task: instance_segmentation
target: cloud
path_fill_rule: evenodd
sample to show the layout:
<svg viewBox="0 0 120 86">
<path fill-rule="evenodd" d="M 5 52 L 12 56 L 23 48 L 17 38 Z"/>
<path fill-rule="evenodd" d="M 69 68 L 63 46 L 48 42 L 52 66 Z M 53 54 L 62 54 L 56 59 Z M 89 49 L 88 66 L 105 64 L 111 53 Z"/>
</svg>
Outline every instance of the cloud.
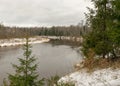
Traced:
<svg viewBox="0 0 120 86">
<path fill-rule="evenodd" d="M 20 26 L 29 25 L 35 25 L 44 26 L 61 25 L 67 25 L 76 24 L 82 20 L 84 19 L 84 12 L 88 11 L 87 10 L 86 7 L 91 5 L 90 1 L 80 0 L 0 0 L 0 21 L 2 21 L 9 25 L 22 25 Z"/>
</svg>

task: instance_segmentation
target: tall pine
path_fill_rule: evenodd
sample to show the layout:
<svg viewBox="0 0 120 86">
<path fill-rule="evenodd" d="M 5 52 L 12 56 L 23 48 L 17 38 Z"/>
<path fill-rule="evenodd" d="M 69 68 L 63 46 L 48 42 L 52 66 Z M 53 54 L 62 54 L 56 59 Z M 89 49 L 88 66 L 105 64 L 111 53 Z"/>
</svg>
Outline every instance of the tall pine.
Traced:
<svg viewBox="0 0 120 86">
<path fill-rule="evenodd" d="M 119 57 L 120 55 L 120 0 L 113 0 L 111 1 L 113 14 L 111 18 L 112 18 L 112 22 L 111 27 L 110 34 L 109 34 L 111 39 L 114 46 L 113 53 L 114 57 Z"/>
<path fill-rule="evenodd" d="M 120 0 L 91 0 L 93 3 L 95 8 L 94 9 L 88 8 L 90 13 L 86 14 L 87 19 L 87 23 L 90 27 L 92 30 L 86 37 L 85 35 L 85 40 L 83 44 L 83 51 L 86 56 L 89 57 L 88 54 L 88 53 L 92 51 L 93 52 L 97 55 L 99 55 L 101 57 L 105 58 L 105 56 L 108 56 L 109 57 L 111 53 L 114 56 L 112 57 L 117 57 L 116 52 L 117 51 L 119 51 L 115 49 L 119 49 L 118 46 L 120 46 L 120 37 L 119 39 L 120 35 L 119 36 L 120 32 L 120 24 L 119 20 L 120 14 Z"/>
</svg>

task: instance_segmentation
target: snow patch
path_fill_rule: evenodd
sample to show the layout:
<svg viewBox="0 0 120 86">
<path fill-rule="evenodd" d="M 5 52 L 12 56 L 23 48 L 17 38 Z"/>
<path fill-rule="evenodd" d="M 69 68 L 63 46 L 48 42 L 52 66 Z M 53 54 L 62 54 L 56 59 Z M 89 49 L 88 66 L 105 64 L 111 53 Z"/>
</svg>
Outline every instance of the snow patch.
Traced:
<svg viewBox="0 0 120 86">
<path fill-rule="evenodd" d="M 4 47 L 13 46 L 22 45 L 26 43 L 26 39 L 24 38 L 15 38 L 11 39 L 1 39 L 0 42 L 0 47 Z M 41 43 L 50 41 L 50 39 L 38 37 L 34 37 L 36 38 L 29 38 L 29 43 L 32 44 Z"/>
<path fill-rule="evenodd" d="M 76 72 L 75 72 L 71 74 L 61 78 L 58 82 L 58 83 L 62 82 L 63 83 L 74 82 L 75 84 L 75 86 L 120 86 L 120 69 L 113 69 L 107 68 L 109 69 L 104 69 L 95 71 L 92 73 L 88 73 L 84 70 L 83 70 Z"/>
</svg>

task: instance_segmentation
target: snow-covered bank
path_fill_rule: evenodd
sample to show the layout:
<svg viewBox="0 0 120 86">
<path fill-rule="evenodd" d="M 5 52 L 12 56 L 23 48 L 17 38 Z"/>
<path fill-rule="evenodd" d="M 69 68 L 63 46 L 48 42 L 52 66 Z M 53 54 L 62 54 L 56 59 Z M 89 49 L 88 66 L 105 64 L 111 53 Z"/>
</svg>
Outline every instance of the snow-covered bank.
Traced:
<svg viewBox="0 0 120 86">
<path fill-rule="evenodd" d="M 113 69 L 107 68 L 109 69 L 104 69 L 95 71 L 92 73 L 88 73 L 84 70 L 83 70 L 76 72 L 75 72 L 71 74 L 61 78 L 59 81 L 59 82 L 68 83 L 66 82 L 71 82 L 75 83 L 75 86 L 120 86 L 120 69 Z"/>
<path fill-rule="evenodd" d="M 42 36 L 42 37 L 50 39 L 54 39 L 54 40 L 58 39 L 65 40 L 77 41 L 82 43 L 83 41 L 83 37 L 75 37 L 71 36 L 73 37 L 69 36 Z"/>
<path fill-rule="evenodd" d="M 11 39 L 1 39 L 0 42 L 0 47 L 14 46 L 21 45 L 22 45 L 26 43 L 26 39 L 24 38 L 15 38 Z M 41 43 L 50 41 L 50 39 L 38 37 L 33 37 L 35 38 L 29 38 L 29 43 L 32 44 Z"/>
</svg>

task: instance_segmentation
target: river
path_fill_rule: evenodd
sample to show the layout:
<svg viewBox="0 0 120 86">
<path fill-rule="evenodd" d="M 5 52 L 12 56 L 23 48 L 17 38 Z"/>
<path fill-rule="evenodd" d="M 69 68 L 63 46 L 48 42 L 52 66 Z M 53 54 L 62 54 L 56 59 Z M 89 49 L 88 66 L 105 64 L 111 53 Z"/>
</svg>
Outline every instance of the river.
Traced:
<svg viewBox="0 0 120 86">
<path fill-rule="evenodd" d="M 72 46 L 64 45 L 58 45 L 54 46 L 49 43 L 39 43 L 41 44 L 36 44 L 32 45 L 32 55 L 36 55 L 35 56 L 37 59 L 36 63 L 38 63 L 38 66 L 37 71 L 40 76 L 38 77 L 44 78 L 42 77 L 46 78 L 50 78 L 48 77 L 58 75 L 60 76 L 63 76 L 74 71 L 74 67 L 73 65 L 79 62 L 82 58 L 82 56 L 76 51 L 77 50 L 70 47 Z M 14 46 L 10 47 L 4 47 L 0 48 L 0 86 L 1 86 L 2 82 L 3 84 L 3 79 L 8 77 L 8 73 L 13 74 L 14 72 L 14 70 L 11 64 L 19 64 L 18 59 L 16 58 L 20 58 L 23 57 L 23 53 L 22 46 Z"/>
</svg>

